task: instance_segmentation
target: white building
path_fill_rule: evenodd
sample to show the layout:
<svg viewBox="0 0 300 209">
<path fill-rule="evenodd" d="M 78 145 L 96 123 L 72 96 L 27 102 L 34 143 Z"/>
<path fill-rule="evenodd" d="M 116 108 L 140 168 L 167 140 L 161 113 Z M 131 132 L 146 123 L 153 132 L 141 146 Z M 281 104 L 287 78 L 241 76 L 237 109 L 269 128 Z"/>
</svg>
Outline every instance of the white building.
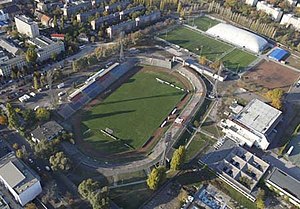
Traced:
<svg viewBox="0 0 300 209">
<path fill-rule="evenodd" d="M 282 117 L 282 112 L 263 102 L 257 99 L 254 99 L 237 115 L 232 118 L 227 119 L 221 122 L 221 126 L 223 130 L 227 137 L 233 140 L 242 145 L 246 145 L 250 147 L 255 146 L 264 150 L 266 150 L 271 142 L 270 138 L 272 133 L 276 134 L 275 126 L 281 121 Z"/>
<path fill-rule="evenodd" d="M 300 29 L 300 18 L 296 17 L 292 14 L 284 14 L 281 20 L 280 24 L 285 25 L 288 27 L 290 25 L 292 25 L 295 29 L 299 31 Z"/>
<path fill-rule="evenodd" d="M 0 180 L 13 196 L 17 202 L 18 202 L 23 206 L 38 196 L 42 191 L 41 185 L 40 183 L 39 176 L 30 169 L 21 161 L 17 159 L 13 153 L 11 153 L 1 158 L 0 163 Z"/>
<path fill-rule="evenodd" d="M 57 55 L 66 50 L 63 42 L 61 41 L 54 41 L 44 36 L 40 36 L 38 37 L 33 38 L 27 41 L 30 42 L 28 43 L 35 45 L 37 49 L 36 48 L 38 58 L 36 59 L 41 62 L 51 58 L 52 54 L 56 54 Z"/>
<path fill-rule="evenodd" d="M 16 26 L 19 33 L 24 34 L 32 38 L 39 36 L 39 31 L 38 24 L 32 20 L 33 19 L 27 17 L 24 15 L 20 16 L 16 16 L 15 19 Z"/>
<path fill-rule="evenodd" d="M 246 0 L 245 3 L 251 6 L 256 6 L 256 5 L 258 1 L 259 0 Z"/>
<path fill-rule="evenodd" d="M 223 23 L 219 23 L 206 31 L 206 33 L 210 35 L 221 39 L 225 41 L 226 42 L 236 45 L 242 48 L 244 48 L 252 52 L 257 53 L 258 53 L 265 49 L 268 44 L 268 42 L 263 38 L 255 34 L 250 32 L 231 25 Z"/>
<path fill-rule="evenodd" d="M 283 15 L 283 11 L 279 8 L 275 8 L 270 4 L 266 3 L 268 2 L 262 1 L 258 1 L 260 2 L 257 2 L 256 6 L 257 10 L 259 10 L 263 11 L 268 14 L 272 16 L 272 17 L 276 22 L 280 22 L 281 19 Z"/>
</svg>

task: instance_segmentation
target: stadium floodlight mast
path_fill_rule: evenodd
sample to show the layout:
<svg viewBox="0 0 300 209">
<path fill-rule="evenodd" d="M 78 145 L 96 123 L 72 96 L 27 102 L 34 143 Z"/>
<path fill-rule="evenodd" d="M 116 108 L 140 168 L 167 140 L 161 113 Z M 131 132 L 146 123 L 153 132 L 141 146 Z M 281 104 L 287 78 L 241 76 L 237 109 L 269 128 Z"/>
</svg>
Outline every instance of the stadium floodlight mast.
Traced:
<svg viewBox="0 0 300 209">
<path fill-rule="evenodd" d="M 121 62 L 124 60 L 124 51 L 123 40 L 124 36 L 124 32 L 123 30 L 120 34 L 120 43 L 119 41 L 120 45 L 120 57 L 119 58 Z"/>
</svg>

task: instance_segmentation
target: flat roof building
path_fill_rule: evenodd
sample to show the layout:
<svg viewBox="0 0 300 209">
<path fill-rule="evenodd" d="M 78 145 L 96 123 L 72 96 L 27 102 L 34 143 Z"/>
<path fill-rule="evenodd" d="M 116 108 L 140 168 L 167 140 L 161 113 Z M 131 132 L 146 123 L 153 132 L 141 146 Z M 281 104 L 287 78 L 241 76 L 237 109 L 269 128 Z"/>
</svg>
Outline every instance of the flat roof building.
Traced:
<svg viewBox="0 0 300 209">
<path fill-rule="evenodd" d="M 282 196 L 287 196 L 290 202 L 298 207 L 300 207 L 300 182 L 296 179 L 277 168 L 273 168 L 275 169 L 269 174 L 265 180 L 267 186 L 274 190 Z"/>
<path fill-rule="evenodd" d="M 54 41 L 44 36 L 39 36 L 32 39 L 28 40 L 29 43 L 36 46 L 37 47 L 36 51 L 38 56 L 37 60 L 41 62 L 51 58 L 52 55 L 55 54 L 57 55 L 66 50 L 63 42 L 59 40 L 58 41 Z"/>
<path fill-rule="evenodd" d="M 0 158 L 0 180 L 9 191 L 14 197 L 16 201 L 20 203 L 23 206 L 38 196 L 42 191 L 40 180 L 39 176 L 30 169 L 12 153 Z"/>
<path fill-rule="evenodd" d="M 214 148 L 205 155 L 201 157 L 200 162 L 208 165 L 212 169 L 217 172 L 218 177 L 222 180 L 241 193 L 249 199 L 254 202 L 256 199 L 257 191 L 256 187 L 259 181 L 263 176 L 269 168 L 269 164 L 253 154 L 241 147 L 235 144 L 230 140 L 226 140 L 222 146 L 216 150 Z"/>
<path fill-rule="evenodd" d="M 35 22 L 30 18 L 25 16 L 26 15 L 23 15 L 19 16 L 14 17 L 17 29 L 17 30 L 19 33 L 27 35 L 29 37 L 33 38 L 39 36 L 39 31 L 38 24 Z"/>
<path fill-rule="evenodd" d="M 51 140 L 58 136 L 64 130 L 62 126 L 56 122 L 54 121 L 50 121 L 38 127 L 34 130 L 31 133 L 32 140 L 35 142 L 39 142 L 43 140 Z"/>
<path fill-rule="evenodd" d="M 252 147 L 253 145 L 266 151 L 270 143 L 270 137 L 269 137 L 274 130 L 275 126 L 281 121 L 282 117 L 282 112 L 279 110 L 257 99 L 253 99 L 255 100 L 250 101 L 247 106 L 243 108 L 243 109 L 240 113 L 233 117 L 222 121 L 221 126 L 223 130 L 227 137 L 233 140 L 242 145 L 246 144 L 247 146 Z"/>
</svg>

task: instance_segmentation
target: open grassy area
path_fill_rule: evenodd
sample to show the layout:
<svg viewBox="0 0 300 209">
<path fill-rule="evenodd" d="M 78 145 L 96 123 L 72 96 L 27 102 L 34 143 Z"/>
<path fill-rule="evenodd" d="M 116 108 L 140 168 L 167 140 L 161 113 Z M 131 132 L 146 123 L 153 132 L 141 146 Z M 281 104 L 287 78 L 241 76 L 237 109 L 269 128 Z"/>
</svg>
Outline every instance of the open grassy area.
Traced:
<svg viewBox="0 0 300 209">
<path fill-rule="evenodd" d="M 82 121 L 81 128 L 83 139 L 93 145 L 95 149 L 109 153 L 113 153 L 122 151 L 126 151 L 130 149 L 125 143 L 129 145 L 133 148 L 139 148 L 147 141 L 184 95 L 184 92 L 165 84 L 162 84 L 156 81 L 156 77 L 170 82 L 176 85 L 183 86 L 176 78 L 165 72 L 144 71 L 140 71 L 123 84 L 102 102 L 94 106 L 82 114 Z M 107 128 L 113 130 L 113 135 L 121 140 L 115 140 L 103 135 L 100 130 Z"/>
<path fill-rule="evenodd" d="M 146 183 L 142 183 L 144 184 L 140 184 L 123 187 L 118 188 L 114 189 L 111 189 L 110 194 L 113 201 L 119 206 L 125 209 L 136 209 L 140 207 L 150 196 L 153 192 L 147 187 Z"/>
<path fill-rule="evenodd" d="M 213 144 L 214 140 L 211 138 L 201 133 L 197 133 L 196 135 L 191 142 L 188 147 L 186 151 L 186 162 L 190 161 L 199 151 L 204 149 L 211 144 Z"/>
<path fill-rule="evenodd" d="M 218 24 L 219 23 L 220 23 L 219 21 L 211 19 L 211 18 L 205 16 L 203 17 L 199 17 L 193 20 L 189 20 L 191 21 L 187 24 L 194 26 L 194 25 L 198 27 L 197 28 L 203 31 L 207 31 L 210 28 Z"/>
<path fill-rule="evenodd" d="M 223 62 L 225 67 L 235 72 L 240 72 L 242 71 L 250 64 L 255 60 L 258 58 L 254 55 L 248 52 L 238 49 L 234 49 L 233 51 L 229 53 L 221 59 Z"/>
<path fill-rule="evenodd" d="M 214 61 L 224 53 L 234 47 L 230 45 L 220 41 L 214 39 L 195 31 L 189 29 L 185 27 L 179 27 L 166 34 L 160 36 L 160 38 L 164 39 L 183 48 L 187 49 L 192 52 L 199 55 L 206 56 L 207 59 Z"/>
</svg>

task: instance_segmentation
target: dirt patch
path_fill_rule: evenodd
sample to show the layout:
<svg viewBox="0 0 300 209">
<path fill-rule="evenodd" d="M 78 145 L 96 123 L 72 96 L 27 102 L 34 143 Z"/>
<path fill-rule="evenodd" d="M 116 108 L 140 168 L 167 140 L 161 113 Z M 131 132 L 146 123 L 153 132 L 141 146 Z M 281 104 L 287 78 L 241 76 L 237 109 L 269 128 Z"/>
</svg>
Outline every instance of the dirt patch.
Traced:
<svg viewBox="0 0 300 209">
<path fill-rule="evenodd" d="M 286 91 L 290 88 L 291 84 L 292 86 L 298 77 L 299 77 L 300 73 L 294 70 L 280 64 L 270 61 L 263 60 L 255 67 L 246 73 L 242 76 L 242 80 L 247 84 L 253 85 L 258 88 L 260 87 L 263 88 L 271 89 L 280 88 Z"/>
<path fill-rule="evenodd" d="M 127 161 L 134 160 L 138 158 L 143 158 L 155 145 L 160 139 L 165 132 L 170 126 L 166 126 L 163 128 L 158 128 L 153 134 L 151 139 L 147 145 L 141 148 L 131 151 L 113 154 L 109 154 L 98 150 L 94 148 L 92 144 L 83 140 L 81 128 L 81 118 L 85 111 L 90 110 L 93 106 L 97 105 L 101 102 L 118 88 L 125 82 L 130 79 L 133 75 L 139 71 L 156 72 L 168 72 L 173 77 L 177 78 L 183 85 L 186 89 L 191 90 L 192 86 L 188 80 L 175 71 L 170 71 L 163 68 L 156 67 L 150 66 L 136 66 L 136 67 L 116 82 L 109 87 L 106 91 L 97 97 L 88 104 L 81 110 L 70 119 L 72 124 L 75 137 L 78 146 L 81 151 L 90 156 L 103 159 L 104 158 L 108 160 L 113 159 L 121 159 Z M 176 106 L 179 111 L 181 111 L 189 100 L 192 94 L 188 93 Z M 175 118 L 171 118 L 168 122 L 169 125 L 174 122 Z"/>
</svg>

